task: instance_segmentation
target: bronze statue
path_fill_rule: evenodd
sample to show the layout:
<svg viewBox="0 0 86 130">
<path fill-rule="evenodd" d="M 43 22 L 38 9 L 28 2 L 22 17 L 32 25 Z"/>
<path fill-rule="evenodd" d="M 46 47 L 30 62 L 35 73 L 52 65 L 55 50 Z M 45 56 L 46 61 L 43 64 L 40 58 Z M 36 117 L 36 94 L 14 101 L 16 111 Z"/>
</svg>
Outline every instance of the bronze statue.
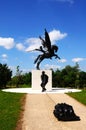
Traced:
<svg viewBox="0 0 86 130">
<path fill-rule="evenodd" d="M 48 75 L 45 74 L 45 71 L 42 71 L 41 78 L 42 83 L 41 81 L 42 92 L 46 91 L 46 88 L 45 87 L 48 82 Z"/>
<path fill-rule="evenodd" d="M 41 45 L 39 49 L 35 49 L 35 50 L 40 51 L 44 54 L 37 55 L 39 56 L 35 59 L 34 64 L 36 64 L 37 63 L 36 69 L 37 67 L 38 71 L 40 69 L 39 66 L 42 61 L 46 58 L 48 58 L 52 59 L 53 56 L 56 56 L 54 57 L 60 59 L 60 57 L 56 54 L 55 54 L 58 50 L 58 46 L 54 45 L 51 45 L 51 41 L 50 40 L 49 35 L 46 29 L 45 30 L 45 41 L 44 38 L 43 40 L 41 36 L 39 37 L 42 42 L 42 47 Z"/>
</svg>

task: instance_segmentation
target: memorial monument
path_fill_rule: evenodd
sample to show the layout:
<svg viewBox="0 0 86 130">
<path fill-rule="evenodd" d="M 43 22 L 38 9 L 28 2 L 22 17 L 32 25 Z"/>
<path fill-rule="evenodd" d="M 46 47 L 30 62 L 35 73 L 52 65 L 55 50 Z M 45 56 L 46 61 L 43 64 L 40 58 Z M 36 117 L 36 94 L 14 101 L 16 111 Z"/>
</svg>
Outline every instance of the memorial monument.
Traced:
<svg viewBox="0 0 86 130">
<path fill-rule="evenodd" d="M 58 46 L 54 45 L 51 45 L 51 43 L 49 35 L 46 29 L 45 30 L 45 41 L 41 36 L 39 37 L 42 42 L 42 47 L 41 45 L 39 49 L 35 49 L 36 51 L 40 51 L 43 53 L 39 55 L 37 55 L 39 56 L 35 59 L 34 64 L 38 63 L 37 64 L 36 68 L 39 70 L 40 69 L 39 66 L 42 61 L 47 58 L 48 59 L 52 59 L 53 55 L 55 58 L 61 59 L 60 58 L 56 53 L 58 50 Z"/>
<path fill-rule="evenodd" d="M 41 41 L 42 42 L 40 47 L 34 50 L 37 51 L 39 51 L 43 54 L 39 54 L 36 59 L 35 58 L 34 64 L 36 64 L 36 70 L 33 70 L 32 73 L 32 89 L 35 90 L 40 90 L 42 87 L 42 92 L 46 91 L 47 90 L 51 90 L 52 88 L 52 71 L 50 70 L 40 70 L 40 66 L 39 68 L 41 62 L 45 59 L 51 59 L 52 61 L 52 57 L 56 57 L 54 58 L 58 59 L 56 58 L 60 59 L 60 58 L 56 53 L 58 50 L 58 46 L 54 45 L 51 45 L 51 41 L 48 33 L 46 29 L 45 30 L 45 39 L 43 39 L 40 35 L 39 37 Z M 46 89 L 45 87 L 46 85 Z"/>
</svg>

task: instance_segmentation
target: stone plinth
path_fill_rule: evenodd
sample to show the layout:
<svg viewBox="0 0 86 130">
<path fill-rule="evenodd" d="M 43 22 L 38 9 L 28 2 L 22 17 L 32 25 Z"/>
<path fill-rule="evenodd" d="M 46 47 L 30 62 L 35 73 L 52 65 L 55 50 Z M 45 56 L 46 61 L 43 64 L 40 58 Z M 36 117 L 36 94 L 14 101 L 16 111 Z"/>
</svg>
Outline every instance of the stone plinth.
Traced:
<svg viewBox="0 0 86 130">
<path fill-rule="evenodd" d="M 41 81 L 42 83 L 41 78 L 42 71 L 46 72 L 45 73 L 48 77 L 48 82 L 45 87 L 47 90 L 52 90 L 52 70 L 32 70 L 32 90 L 42 90 L 41 85 Z"/>
</svg>

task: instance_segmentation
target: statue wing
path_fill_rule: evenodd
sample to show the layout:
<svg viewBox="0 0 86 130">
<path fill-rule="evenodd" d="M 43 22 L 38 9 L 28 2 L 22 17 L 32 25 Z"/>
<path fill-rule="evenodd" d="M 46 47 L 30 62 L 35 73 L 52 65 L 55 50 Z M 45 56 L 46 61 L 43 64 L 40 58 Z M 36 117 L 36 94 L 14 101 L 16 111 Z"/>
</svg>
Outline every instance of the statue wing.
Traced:
<svg viewBox="0 0 86 130">
<path fill-rule="evenodd" d="M 49 35 L 46 29 L 45 30 L 45 43 L 48 50 L 50 53 L 51 47 L 51 43 Z"/>
</svg>

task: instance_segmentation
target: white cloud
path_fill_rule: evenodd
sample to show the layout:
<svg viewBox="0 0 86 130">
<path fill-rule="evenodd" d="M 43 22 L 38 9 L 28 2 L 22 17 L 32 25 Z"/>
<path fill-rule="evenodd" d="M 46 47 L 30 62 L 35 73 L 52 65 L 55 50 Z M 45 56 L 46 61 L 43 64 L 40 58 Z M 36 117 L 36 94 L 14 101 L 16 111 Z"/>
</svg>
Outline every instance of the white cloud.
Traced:
<svg viewBox="0 0 86 130">
<path fill-rule="evenodd" d="M 19 50 L 25 51 L 23 50 L 25 50 L 25 46 L 21 43 L 17 43 L 19 44 L 16 44 L 16 48 Z"/>
<path fill-rule="evenodd" d="M 47 1 L 56 2 L 67 2 L 71 4 L 73 4 L 75 0 L 49 0 Z M 40 2 L 45 2 L 47 0 L 37 0 Z"/>
<path fill-rule="evenodd" d="M 30 72 L 30 69 L 22 69 L 22 73 L 24 73 L 22 74 Z"/>
<path fill-rule="evenodd" d="M 13 48 L 14 44 L 14 39 L 9 37 L 10 38 L 4 38 L 0 37 L 0 46 L 2 46 L 7 49 L 9 49 Z"/>
<path fill-rule="evenodd" d="M 54 42 L 55 44 L 55 42 L 64 38 L 67 36 L 67 33 L 62 33 L 58 30 L 55 30 L 55 29 L 49 33 L 50 38 L 51 42 Z"/>
<path fill-rule="evenodd" d="M 2 54 L 1 57 L 3 62 L 7 62 L 8 58 L 7 60 L 8 57 L 7 54 Z"/>
<path fill-rule="evenodd" d="M 63 63 L 67 62 L 67 60 L 65 59 L 61 59 L 57 61 Z"/>
<path fill-rule="evenodd" d="M 71 4 L 75 3 L 74 2 L 74 0 L 50 0 L 52 1 L 63 2 L 67 2 Z"/>
<path fill-rule="evenodd" d="M 45 67 L 45 69 L 54 69 L 52 70 L 60 69 L 62 67 L 58 65 L 54 65 L 46 64 Z"/>
<path fill-rule="evenodd" d="M 16 70 L 16 67 L 15 66 L 8 66 L 10 70 L 11 69 L 12 71 Z"/>
<path fill-rule="evenodd" d="M 67 35 L 67 33 L 62 33 L 58 30 L 56 30 L 54 29 L 53 31 L 49 32 L 50 39 L 52 44 L 56 44 L 54 43 L 58 40 L 60 40 L 66 37 Z M 26 40 L 26 44 L 27 42 L 29 46 L 26 50 L 27 51 L 29 51 L 39 48 L 41 44 L 41 40 L 38 38 L 29 38 Z"/>
<path fill-rule="evenodd" d="M 26 44 L 27 42 L 29 46 L 26 50 L 27 51 L 31 51 L 40 47 L 41 43 L 40 39 L 38 38 L 29 38 L 26 40 Z"/>
<path fill-rule="evenodd" d="M 5 59 L 8 57 L 7 54 L 2 54 L 2 58 L 6 58 Z"/>
<path fill-rule="evenodd" d="M 86 60 L 86 58 L 73 58 L 72 61 L 74 62 L 78 62 Z"/>
</svg>

